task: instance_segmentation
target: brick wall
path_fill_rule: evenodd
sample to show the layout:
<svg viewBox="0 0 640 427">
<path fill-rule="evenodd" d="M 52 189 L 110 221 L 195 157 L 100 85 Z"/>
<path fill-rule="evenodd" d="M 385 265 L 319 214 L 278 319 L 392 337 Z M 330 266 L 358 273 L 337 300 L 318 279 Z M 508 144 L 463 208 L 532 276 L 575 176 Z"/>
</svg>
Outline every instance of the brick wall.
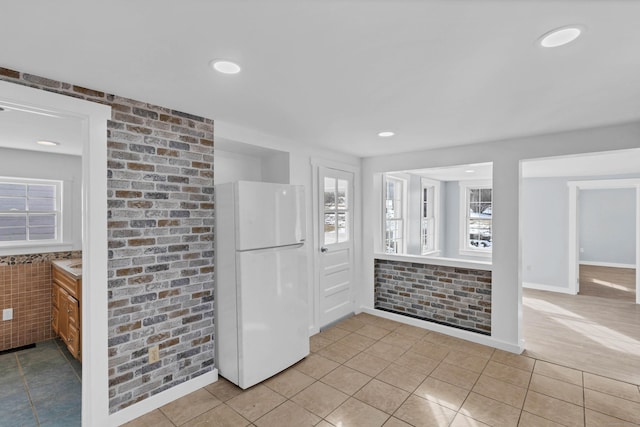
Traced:
<svg viewBox="0 0 640 427">
<path fill-rule="evenodd" d="M 13 308 L 13 320 L 0 321 L 0 351 L 12 349 L 53 338 L 51 327 L 51 260 L 60 259 L 81 258 L 81 252 L 58 252 L 53 253 L 7 256 L 0 256 L 0 309 Z"/>
<path fill-rule="evenodd" d="M 0 67 L 0 79 L 112 106 L 112 116 L 108 124 L 108 234 L 109 256 L 108 280 L 109 352 L 109 408 L 114 412 L 211 370 L 214 364 L 213 271 L 213 121 L 208 119 L 86 88 Z M 160 362 L 148 364 L 148 348 L 155 345 L 160 346 Z"/>
<path fill-rule="evenodd" d="M 491 271 L 467 269 L 434 265 L 375 259 L 375 308 L 392 312 L 488 335 L 491 333 Z"/>
</svg>

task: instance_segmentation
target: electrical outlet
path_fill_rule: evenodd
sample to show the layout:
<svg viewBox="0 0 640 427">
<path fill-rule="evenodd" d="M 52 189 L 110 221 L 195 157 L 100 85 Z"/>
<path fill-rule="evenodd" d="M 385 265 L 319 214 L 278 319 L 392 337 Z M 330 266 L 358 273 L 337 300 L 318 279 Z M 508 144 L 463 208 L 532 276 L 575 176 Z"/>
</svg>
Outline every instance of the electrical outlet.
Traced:
<svg viewBox="0 0 640 427">
<path fill-rule="evenodd" d="M 160 359 L 159 352 L 159 346 L 155 345 L 157 346 L 150 347 L 148 350 L 148 358 L 149 364 L 157 363 Z"/>
<path fill-rule="evenodd" d="M 11 308 L 7 308 L 9 309 L 3 309 L 2 318 L 3 321 L 12 320 L 13 318 L 13 309 Z"/>
</svg>

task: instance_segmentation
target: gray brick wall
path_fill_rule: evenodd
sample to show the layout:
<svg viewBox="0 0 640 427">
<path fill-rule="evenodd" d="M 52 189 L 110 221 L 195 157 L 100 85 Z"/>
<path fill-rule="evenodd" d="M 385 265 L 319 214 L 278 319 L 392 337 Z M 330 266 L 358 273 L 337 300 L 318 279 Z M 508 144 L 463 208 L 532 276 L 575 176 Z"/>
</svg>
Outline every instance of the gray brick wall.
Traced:
<svg viewBox="0 0 640 427">
<path fill-rule="evenodd" d="M 114 412 L 212 370 L 214 366 L 213 255 L 213 121 L 208 119 L 86 88 L 0 67 L 0 79 L 112 106 L 112 117 L 108 124 L 108 234 L 109 256 L 108 278 L 109 354 L 109 408 Z M 160 362 L 148 364 L 148 348 L 154 345 L 160 346 Z"/>
<path fill-rule="evenodd" d="M 435 265 L 375 259 L 375 308 L 456 327 L 475 332 L 490 335 L 491 331 L 491 271 L 468 269 Z"/>
</svg>

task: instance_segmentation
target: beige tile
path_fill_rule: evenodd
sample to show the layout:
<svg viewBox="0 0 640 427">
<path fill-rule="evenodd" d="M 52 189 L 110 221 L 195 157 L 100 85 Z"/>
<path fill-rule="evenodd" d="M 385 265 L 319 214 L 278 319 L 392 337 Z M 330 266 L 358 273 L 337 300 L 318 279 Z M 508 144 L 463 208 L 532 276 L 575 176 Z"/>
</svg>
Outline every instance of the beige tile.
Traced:
<svg viewBox="0 0 640 427">
<path fill-rule="evenodd" d="M 527 389 L 513 385 L 486 375 L 481 375 L 473 388 L 473 392 L 509 405 L 521 409 L 523 405 L 527 391 Z"/>
<path fill-rule="evenodd" d="M 443 361 L 472 371 L 474 372 L 481 373 L 485 367 L 487 363 L 487 359 L 483 357 L 479 356 L 475 356 L 468 353 L 458 351 L 450 351 Z"/>
<path fill-rule="evenodd" d="M 342 427 L 375 427 L 382 426 L 389 417 L 389 415 L 354 398 L 350 398 L 325 418 L 326 420 L 335 425 L 339 425 Z"/>
<path fill-rule="evenodd" d="M 373 379 L 357 392 L 354 397 L 370 405 L 387 413 L 392 414 L 406 399 L 409 395 L 409 392 L 403 390 L 375 379 Z"/>
<path fill-rule="evenodd" d="M 411 395 L 393 415 L 415 427 L 440 427 L 448 426 L 455 417 L 456 412 L 429 400 L 423 399 L 415 395 Z"/>
<path fill-rule="evenodd" d="M 426 377 L 426 375 L 418 372 L 410 367 L 408 367 L 392 363 L 379 374 L 375 377 L 380 380 L 409 392 L 413 392 L 421 383 Z"/>
<path fill-rule="evenodd" d="M 158 409 L 156 409 L 123 425 L 123 427 L 172 427 L 175 425 Z"/>
<path fill-rule="evenodd" d="M 345 363 L 345 367 L 346 366 L 359 371 L 367 375 L 374 377 L 384 370 L 390 363 L 390 362 L 386 360 L 367 353 L 361 353 Z"/>
<path fill-rule="evenodd" d="M 373 339 L 378 340 L 389 334 L 390 330 L 369 324 L 367 324 L 355 332 L 359 334 Z"/>
<path fill-rule="evenodd" d="M 481 422 L 465 415 L 458 413 L 449 427 L 492 427 L 487 424 Z"/>
<path fill-rule="evenodd" d="M 375 343 L 376 343 L 376 340 L 356 333 L 352 333 L 337 341 L 338 343 L 342 343 L 362 351 L 366 349 Z"/>
<path fill-rule="evenodd" d="M 531 372 L 533 370 L 535 363 L 535 359 L 529 357 L 508 352 L 502 350 L 496 349 L 491 358 L 494 361 L 500 363 L 523 370 Z"/>
<path fill-rule="evenodd" d="M 338 325 L 326 330 L 324 330 L 317 335 L 323 338 L 334 342 L 350 334 L 352 332 L 342 328 Z"/>
<path fill-rule="evenodd" d="M 224 402 L 242 393 L 243 391 L 241 388 L 222 377 L 218 377 L 218 381 L 207 386 L 204 388 L 208 391 L 221 401 Z"/>
<path fill-rule="evenodd" d="M 508 427 L 509 426 L 517 426 L 521 410 L 514 407 L 480 395 L 472 392 L 467 398 L 459 412 L 462 414 L 487 424 L 494 426 Z"/>
<path fill-rule="evenodd" d="M 420 339 L 426 336 L 430 331 L 422 328 L 410 325 L 404 325 L 404 324 L 396 328 L 395 332 L 404 335 L 408 336 L 413 338 Z"/>
<path fill-rule="evenodd" d="M 383 328 L 388 330 L 389 331 L 393 331 L 403 324 L 392 320 L 376 316 L 374 316 L 374 319 L 369 323 L 377 327 Z"/>
<path fill-rule="evenodd" d="M 356 331 L 366 325 L 366 323 L 356 317 L 350 317 L 350 318 L 340 322 L 337 326 L 338 326 L 342 329 L 348 330 L 348 331 L 352 332 Z"/>
<path fill-rule="evenodd" d="M 365 350 L 363 351 L 365 352 L 386 360 L 390 362 L 394 361 L 407 351 L 404 348 L 396 346 L 379 341 L 374 344 Z"/>
<path fill-rule="evenodd" d="M 562 366 L 539 360 L 537 360 L 534 369 L 534 373 L 553 378 L 576 385 L 581 386 L 583 385 L 582 378 L 582 372 L 578 370 Z"/>
<path fill-rule="evenodd" d="M 638 424 L 640 424 L 640 403 L 634 402 L 590 389 L 585 389 L 585 407 L 623 420 Z"/>
<path fill-rule="evenodd" d="M 442 362 L 430 375 L 430 376 L 457 386 L 470 390 L 478 379 L 480 374 L 460 367 Z"/>
<path fill-rule="evenodd" d="M 465 352 L 473 355 L 478 357 L 482 357 L 487 360 L 491 357 L 495 350 L 494 348 L 490 347 L 480 344 L 464 340 L 459 340 L 453 343 L 451 347 L 457 350 Z"/>
<path fill-rule="evenodd" d="M 421 374 L 428 375 L 436 368 L 439 362 L 425 356 L 415 353 L 410 350 L 395 361 L 396 364 L 410 368 Z"/>
<path fill-rule="evenodd" d="M 261 384 L 259 384 L 247 390 L 242 394 L 230 399 L 227 403 L 229 406 L 245 418 L 253 422 L 265 414 L 281 404 L 286 400 L 285 398 Z"/>
<path fill-rule="evenodd" d="M 492 377 L 515 385 L 520 387 L 527 388 L 531 377 L 531 372 L 525 371 L 506 365 L 492 361 L 489 361 L 482 375 L 487 375 Z"/>
<path fill-rule="evenodd" d="M 373 378 L 360 372 L 345 366 L 340 366 L 321 379 L 321 381 L 351 396 Z"/>
<path fill-rule="evenodd" d="M 436 332 L 432 332 L 421 339 L 424 341 L 442 345 L 449 346 L 454 343 L 456 339 L 454 337 L 444 334 Z"/>
<path fill-rule="evenodd" d="M 450 348 L 446 346 L 439 344 L 426 341 L 419 341 L 411 347 L 410 351 L 440 362 L 446 357 L 450 350 Z"/>
<path fill-rule="evenodd" d="M 456 411 L 460 408 L 470 391 L 431 377 L 429 377 L 415 390 L 414 394 L 420 397 Z"/>
<path fill-rule="evenodd" d="M 585 409 L 586 427 L 630 427 L 637 426 L 637 424 L 630 423 L 623 420 L 606 415 L 589 409 Z"/>
<path fill-rule="evenodd" d="M 274 426 L 283 427 L 309 427 L 313 426 L 319 422 L 320 418 L 291 401 L 287 401 L 260 418 L 254 424 L 258 427 L 270 427 Z"/>
<path fill-rule="evenodd" d="M 315 426 L 318 427 L 336 427 L 334 426 L 328 422 L 324 420 L 322 420 Z"/>
<path fill-rule="evenodd" d="M 332 343 L 335 342 L 331 340 L 323 337 L 318 334 L 317 334 L 309 338 L 310 342 L 310 351 L 314 353 L 326 347 Z"/>
<path fill-rule="evenodd" d="M 418 341 L 418 338 L 406 335 L 399 333 L 396 329 L 396 331 L 389 334 L 381 339 L 380 341 L 386 344 L 390 344 L 391 345 L 402 349 L 406 351 Z"/>
<path fill-rule="evenodd" d="M 383 426 L 384 427 L 412 427 L 411 425 L 394 417 L 392 417 L 388 419 Z"/>
<path fill-rule="evenodd" d="M 183 397 L 173 401 L 159 408 L 174 424 L 178 425 L 182 424 L 191 419 L 196 417 L 221 404 L 222 402 L 216 398 L 204 388 L 202 388 Z"/>
<path fill-rule="evenodd" d="M 579 386 L 555 379 L 534 373 L 532 377 L 529 389 L 537 392 L 581 406 L 584 405 L 583 393 L 583 388 Z"/>
<path fill-rule="evenodd" d="M 319 379 L 340 365 L 338 363 L 316 354 L 312 354 L 294 366 L 294 368 L 303 373 L 316 379 Z"/>
<path fill-rule="evenodd" d="M 250 424 L 250 422 L 238 414 L 227 405 L 223 404 L 193 419 L 180 427 L 244 427 Z"/>
<path fill-rule="evenodd" d="M 311 412 L 321 417 L 325 417 L 345 401 L 349 396 L 334 388 L 321 382 L 316 382 L 296 395 L 291 400 Z"/>
<path fill-rule="evenodd" d="M 562 425 L 533 414 L 528 412 L 524 411 L 521 413 L 520 420 L 518 426 L 521 427 L 562 427 Z"/>
<path fill-rule="evenodd" d="M 629 400 L 640 402 L 640 391 L 638 386 L 623 382 L 584 372 L 583 375 L 584 387 Z"/>
<path fill-rule="evenodd" d="M 530 390 L 527 394 L 524 406 L 524 410 L 531 413 L 566 426 L 584 426 L 584 411 L 583 407 L 544 395 Z"/>
<path fill-rule="evenodd" d="M 301 372 L 294 368 L 290 368 L 265 381 L 263 384 L 282 395 L 288 398 L 290 398 L 317 380 Z"/>
<path fill-rule="evenodd" d="M 319 351 L 318 354 L 324 357 L 334 361 L 341 364 L 352 358 L 361 351 L 357 349 L 348 345 L 343 342 L 336 342 L 332 344 Z"/>
</svg>

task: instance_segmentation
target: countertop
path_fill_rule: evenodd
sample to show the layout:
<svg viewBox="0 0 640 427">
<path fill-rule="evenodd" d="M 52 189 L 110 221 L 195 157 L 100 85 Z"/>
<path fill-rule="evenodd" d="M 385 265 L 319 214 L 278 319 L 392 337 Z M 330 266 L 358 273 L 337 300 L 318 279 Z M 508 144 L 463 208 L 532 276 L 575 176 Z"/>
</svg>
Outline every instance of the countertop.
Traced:
<svg viewBox="0 0 640 427">
<path fill-rule="evenodd" d="M 82 278 L 82 258 L 74 258 L 76 259 L 58 260 L 52 260 L 51 263 L 55 265 L 69 274 L 73 277 L 77 279 Z"/>
</svg>

